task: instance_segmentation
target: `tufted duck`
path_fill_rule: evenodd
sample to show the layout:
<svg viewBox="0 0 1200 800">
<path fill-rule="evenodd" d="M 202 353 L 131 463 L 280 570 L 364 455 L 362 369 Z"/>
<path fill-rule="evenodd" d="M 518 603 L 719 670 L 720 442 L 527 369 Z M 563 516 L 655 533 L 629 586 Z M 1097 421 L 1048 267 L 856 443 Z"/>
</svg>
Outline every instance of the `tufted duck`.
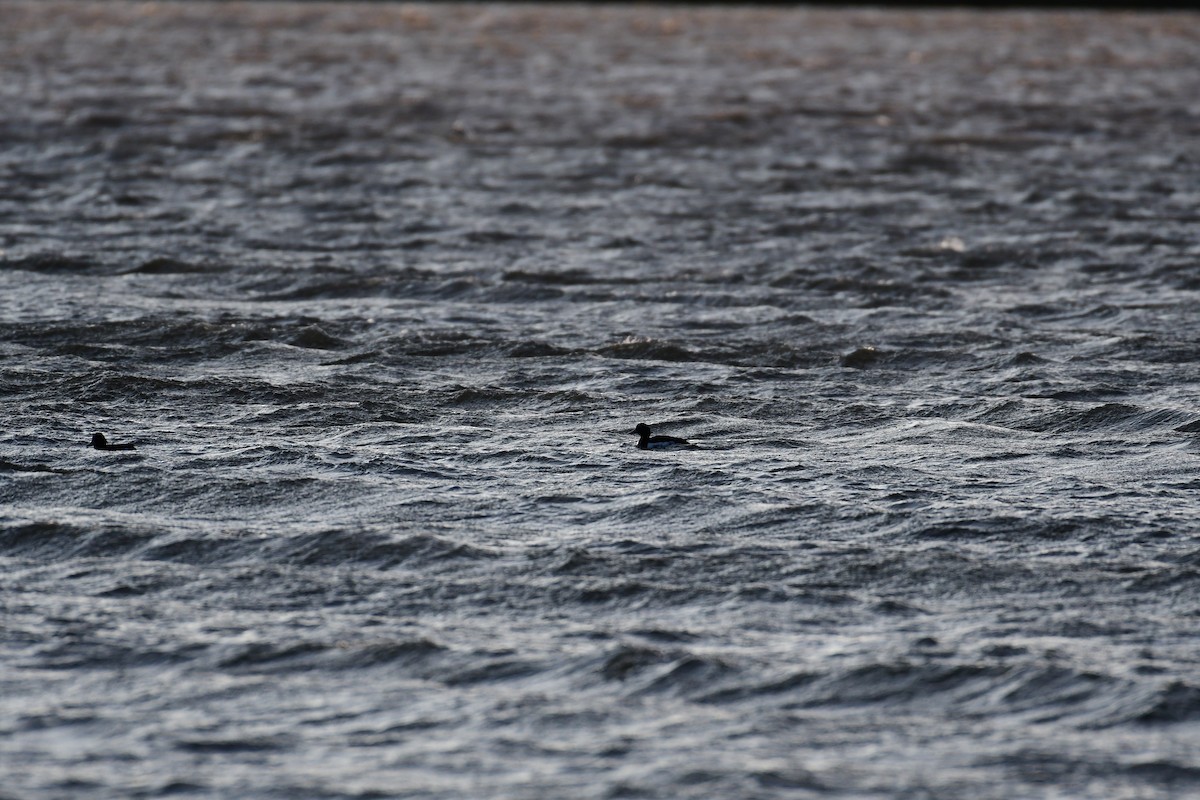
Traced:
<svg viewBox="0 0 1200 800">
<path fill-rule="evenodd" d="M 651 428 L 643 422 L 636 426 L 633 432 L 639 435 L 638 448 L 644 450 L 661 450 L 681 448 L 695 448 L 692 444 L 685 439 L 665 435 L 651 436 Z"/>
<path fill-rule="evenodd" d="M 103 434 L 99 433 L 95 433 L 92 438 L 92 447 L 98 450 L 136 450 L 135 446 L 131 443 L 109 444 Z"/>
</svg>

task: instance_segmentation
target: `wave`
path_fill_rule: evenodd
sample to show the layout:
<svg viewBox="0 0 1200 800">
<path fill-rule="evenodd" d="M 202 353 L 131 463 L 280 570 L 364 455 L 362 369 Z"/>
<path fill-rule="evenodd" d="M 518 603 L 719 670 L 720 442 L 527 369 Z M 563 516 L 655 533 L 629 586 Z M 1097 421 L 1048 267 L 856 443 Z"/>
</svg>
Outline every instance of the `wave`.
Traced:
<svg viewBox="0 0 1200 800">
<path fill-rule="evenodd" d="M 0 459 L 0 473 L 6 472 L 27 473 L 48 473 L 67 474 L 67 470 L 57 469 L 46 464 L 34 463 L 28 463 L 20 464 L 3 459 Z"/>
<path fill-rule="evenodd" d="M 1178 682 L 1157 685 L 1063 666 L 1010 664 L 916 663 L 897 661 L 865 664 L 842 671 L 799 670 L 756 682 L 727 681 L 726 685 L 701 689 L 693 698 L 699 702 L 721 704 L 769 701 L 794 708 L 865 707 L 877 710 L 890 708 L 924 714 L 935 713 L 956 716 L 1022 717 L 1039 723 L 1065 719 L 1080 729 L 1110 728 L 1128 724 L 1163 725 L 1190 723 L 1200 718 L 1200 689 Z"/>
<path fill-rule="evenodd" d="M 209 755 L 214 754 L 259 753 L 274 751 L 287 751 L 295 746 L 297 740 L 295 736 L 284 734 L 276 735 L 215 737 L 185 736 L 175 740 L 174 747 L 188 753 Z"/>
<path fill-rule="evenodd" d="M 1177 430 L 1193 417 L 1193 413 L 1174 409 L 1146 408 L 1130 404 L 1107 402 L 1088 407 L 1007 400 L 968 416 L 973 421 L 1020 430 L 1044 433 L 1141 433 L 1159 430 Z"/>
<path fill-rule="evenodd" d="M 497 553 L 478 546 L 430 534 L 396 535 L 333 528 L 312 533 L 264 537 L 250 536 L 216 536 L 163 531 L 147 526 L 108 524 L 94 527 L 52 522 L 35 522 L 0 526 L 0 553 L 6 557 L 52 562 L 83 558 L 124 558 L 139 561 L 159 561 L 198 566 L 249 564 L 319 567 L 352 566 L 381 570 L 430 566 L 450 562 L 476 562 L 497 559 Z M 119 594 L 142 594 L 157 587 L 146 583 L 122 585 Z"/>
<path fill-rule="evenodd" d="M 47 251 L 22 257 L 0 257 L 0 268 L 32 272 L 55 274 L 67 273 L 94 274 L 117 271 L 112 267 L 92 256 L 73 253 Z"/>
<path fill-rule="evenodd" d="M 666 340 L 630 337 L 620 342 L 592 349 L 592 353 L 605 358 L 676 363 L 694 362 L 744 367 L 758 367 L 782 369 L 795 369 L 825 366 L 834 363 L 836 352 L 833 345 L 823 342 L 802 344 L 780 339 L 773 339 L 723 343 L 715 347 L 691 348 Z"/>
<path fill-rule="evenodd" d="M 46 251 L 21 257 L 5 257 L 0 254 L 0 268 L 55 275 L 70 274 L 93 276 L 118 275 L 194 275 L 217 274 L 228 271 L 229 267 L 207 262 L 195 262 L 169 256 L 150 257 L 131 266 L 122 258 L 118 259 L 112 256 L 54 251 Z"/>
<path fill-rule="evenodd" d="M 81 356 L 91 361 L 114 362 L 142 367 L 147 363 L 189 363 L 199 359 L 210 360 L 241 352 L 265 332 L 261 323 L 248 324 L 245 320 L 233 318 L 217 321 L 193 319 L 184 320 L 144 317 L 130 320 L 96 322 L 82 321 L 76 324 L 22 324 L 6 326 L 6 333 L 10 340 L 56 355 Z"/>
<path fill-rule="evenodd" d="M 368 669 L 383 666 L 401 666 L 421 674 L 435 669 L 449 651 L 447 647 L 424 637 L 406 639 L 326 642 L 311 641 L 232 643 L 217 643 L 194 655 L 198 660 L 211 662 L 214 668 L 238 672 L 308 671 L 321 669 L 344 670 Z"/>
<path fill-rule="evenodd" d="M 125 555 L 152 540 L 155 536 L 152 532 L 120 526 L 99 526 L 94 528 L 59 522 L 27 522 L 29 523 L 0 525 L 0 552 L 7 557 L 48 561 L 63 560 L 77 557 Z"/>
<path fill-rule="evenodd" d="M 1200 688 L 1180 681 L 1171 681 L 1165 685 L 1158 687 L 1144 699 L 1130 719 L 1135 722 L 1145 725 L 1155 725 L 1189 723 L 1200 720 Z M 1200 778 L 1200 770 L 1194 770 L 1195 777 Z"/>
<path fill-rule="evenodd" d="M 339 349 L 348 345 L 345 340 L 332 336 L 316 325 L 307 325 L 288 339 L 288 343 L 299 348 L 322 350 L 330 350 Z"/>
<path fill-rule="evenodd" d="M 174 648 L 167 646 L 128 645 L 100 634 L 70 633 L 52 642 L 33 649 L 23 659 L 26 665 L 41 669 L 62 670 L 67 671 L 83 669 L 132 669 L 142 667 L 157 667 L 182 665 L 192 661 L 195 655 L 189 648 Z"/>
<path fill-rule="evenodd" d="M 227 268 L 207 263 L 195 263 L 168 256 L 160 256 L 146 260 L 128 270 L 128 274 L 161 275 L 209 274 L 227 271 Z"/>
<path fill-rule="evenodd" d="M 596 672 L 603 681 L 623 683 L 623 691 L 630 696 L 664 694 L 675 694 L 689 696 L 739 673 L 738 669 L 719 658 L 698 655 L 686 650 L 671 650 L 632 644 L 622 644 L 596 661 L 585 663 L 584 669 Z"/>
<path fill-rule="evenodd" d="M 1139 593 L 1153 593 L 1156 597 L 1185 596 L 1200 588 L 1200 569 L 1189 565 L 1148 569 L 1145 573 L 1130 580 L 1125 587 L 1127 591 Z"/>
<path fill-rule="evenodd" d="M 495 558 L 496 554 L 484 548 L 430 534 L 399 536 L 336 529 L 277 539 L 266 545 L 256 557 L 268 563 L 286 563 L 310 566 L 338 566 L 350 564 L 384 570 L 396 568 L 402 565 L 407 567 L 429 565 L 449 560 L 462 561 L 477 561 Z"/>
<path fill-rule="evenodd" d="M 674 343 L 651 339 L 631 338 L 618 343 L 595 349 L 596 354 L 611 358 L 679 362 L 701 361 L 702 359 L 689 349 Z"/>
<path fill-rule="evenodd" d="M 515 269 L 505 271 L 502 276 L 504 281 L 522 284 L 543 284 L 555 286 L 566 286 L 570 287 L 598 283 L 633 282 L 607 276 L 603 277 L 591 271 L 580 268 L 569 268 L 565 269 L 548 269 L 544 271 L 532 271 L 524 269 Z"/>
</svg>

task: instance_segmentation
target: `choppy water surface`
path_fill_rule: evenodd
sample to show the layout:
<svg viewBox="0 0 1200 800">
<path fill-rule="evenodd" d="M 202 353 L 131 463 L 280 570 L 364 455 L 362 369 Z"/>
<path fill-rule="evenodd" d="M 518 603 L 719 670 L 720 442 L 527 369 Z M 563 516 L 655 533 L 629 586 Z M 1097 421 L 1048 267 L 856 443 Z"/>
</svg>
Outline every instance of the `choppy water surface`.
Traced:
<svg viewBox="0 0 1200 800">
<path fill-rule="evenodd" d="M 0 381 L 5 419 L 0 436 L 0 764 L 4 798 L 210 797 L 631 798 L 1170 798 L 1200 790 L 1200 316 L 1199 16 L 611 7 L 0 3 Z M 701 444 L 694 452 L 642 453 L 629 431 L 640 421 Z M 89 450 L 92 432 L 139 443 L 135 454 Z"/>
</svg>

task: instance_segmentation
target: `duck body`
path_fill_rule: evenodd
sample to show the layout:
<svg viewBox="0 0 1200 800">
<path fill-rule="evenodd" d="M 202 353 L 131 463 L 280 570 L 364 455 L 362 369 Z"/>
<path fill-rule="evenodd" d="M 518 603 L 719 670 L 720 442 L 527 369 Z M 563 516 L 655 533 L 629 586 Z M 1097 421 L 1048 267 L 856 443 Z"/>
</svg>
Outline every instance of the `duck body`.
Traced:
<svg viewBox="0 0 1200 800">
<path fill-rule="evenodd" d="M 133 443 L 124 443 L 112 444 L 108 443 L 105 436 L 101 433 L 95 433 L 92 438 L 91 444 L 94 449 L 109 451 L 127 451 L 136 449 Z"/>
<path fill-rule="evenodd" d="M 644 423 L 639 423 L 632 432 L 640 436 L 637 446 L 640 450 L 666 450 L 696 447 L 685 439 L 664 435 L 652 436 L 651 428 Z"/>
</svg>

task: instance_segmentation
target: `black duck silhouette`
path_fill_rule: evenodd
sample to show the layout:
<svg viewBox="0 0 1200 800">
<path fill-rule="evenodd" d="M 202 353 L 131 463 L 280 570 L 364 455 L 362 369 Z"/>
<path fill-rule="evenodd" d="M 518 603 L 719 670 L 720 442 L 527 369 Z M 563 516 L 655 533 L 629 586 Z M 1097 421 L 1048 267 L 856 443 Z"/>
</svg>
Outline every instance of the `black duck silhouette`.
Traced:
<svg viewBox="0 0 1200 800">
<path fill-rule="evenodd" d="M 638 448 L 644 450 L 664 450 L 688 448 L 694 449 L 696 447 L 685 439 L 664 435 L 652 436 L 650 427 L 644 423 L 639 423 L 632 433 L 639 434 Z"/>
<path fill-rule="evenodd" d="M 121 451 L 136 450 L 134 444 L 130 443 L 118 443 L 112 444 L 108 443 L 105 436 L 101 433 L 95 433 L 91 441 L 92 447 L 98 450 Z"/>
</svg>

